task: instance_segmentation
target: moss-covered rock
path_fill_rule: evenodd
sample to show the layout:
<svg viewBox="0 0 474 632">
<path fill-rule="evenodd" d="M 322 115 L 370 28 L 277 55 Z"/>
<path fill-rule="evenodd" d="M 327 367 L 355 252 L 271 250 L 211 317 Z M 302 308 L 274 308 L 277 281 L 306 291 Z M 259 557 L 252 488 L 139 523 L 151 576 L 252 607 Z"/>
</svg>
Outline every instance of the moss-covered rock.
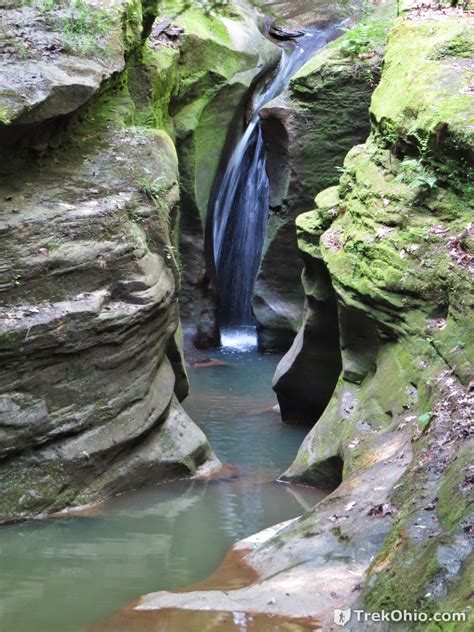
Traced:
<svg viewBox="0 0 474 632">
<path fill-rule="evenodd" d="M 306 306 L 303 324 L 290 349 L 279 364 L 273 380 L 273 388 L 277 394 L 283 421 L 290 423 L 304 423 L 310 425 L 321 415 L 331 398 L 341 370 L 341 353 L 339 347 L 339 333 L 336 296 L 326 267 L 323 261 L 318 244 L 322 234 L 336 217 L 339 202 L 337 186 L 319 193 L 316 199 L 318 210 L 299 215 L 296 221 L 298 246 L 305 266 L 302 278 L 302 283 L 306 298 Z M 305 380 L 300 379 L 302 375 L 306 376 Z"/>
<path fill-rule="evenodd" d="M 256 284 L 253 306 L 258 323 L 260 346 L 264 348 L 288 348 L 301 324 L 304 297 L 299 282 L 302 269 L 294 233 L 294 220 L 301 213 L 312 209 L 315 194 L 338 182 L 340 168 L 349 149 L 367 138 L 370 128 L 368 112 L 372 92 L 379 79 L 384 42 L 395 15 L 394 3 L 389 3 L 380 7 L 361 23 L 316 54 L 292 79 L 287 90 L 262 110 L 261 114 L 267 149 L 267 167 L 271 185 L 270 208 L 270 225 L 262 263 Z"/>
<path fill-rule="evenodd" d="M 467 161 L 472 152 L 473 113 L 469 66 L 466 62 L 464 39 L 472 40 L 473 26 L 469 18 L 430 11 L 399 20 L 389 38 L 382 78 L 371 103 L 372 134 L 366 143 L 349 151 L 336 196 L 331 188 L 320 198 L 333 203 L 333 220 L 325 231 L 323 208 L 298 219 L 301 252 L 315 262 L 324 261 L 338 298 L 343 371 L 332 400 L 305 441 L 285 479 L 325 484 L 335 458 L 344 461 L 343 480 L 371 467 L 370 449 L 382 434 L 411 431 L 414 457 L 399 483 L 391 489 L 389 511 L 395 516 L 390 533 L 367 571 L 367 580 L 357 604 L 369 611 L 402 609 L 427 612 L 465 610 L 468 606 L 467 594 L 459 591 L 457 577 L 469 563 L 473 492 L 467 457 L 473 451 L 469 438 L 474 403 L 468 387 L 472 376 L 473 343 L 472 338 L 472 174 Z"/>
<path fill-rule="evenodd" d="M 390 47 L 385 58 L 384 76 L 385 80 L 376 91 L 371 106 L 371 112 L 376 128 L 387 144 L 397 142 L 410 146 L 421 154 L 429 153 L 443 162 L 449 161 L 453 156 L 467 167 L 473 156 L 474 130 L 468 114 L 472 107 L 471 73 L 472 69 L 472 24 L 469 18 L 463 19 L 449 13 L 441 20 L 435 15 L 430 19 L 404 21 L 399 23 L 390 35 Z M 404 63 L 400 64 L 402 54 Z"/>
<path fill-rule="evenodd" d="M 307 267 L 303 279 L 308 302 L 312 299 L 314 316 L 324 315 L 328 284 L 320 283 L 325 274 L 337 294 L 337 323 L 340 333 L 333 352 L 341 351 L 342 371 L 330 402 L 321 417 L 313 401 L 315 424 L 283 480 L 318 485 L 338 488 L 308 514 L 256 535 L 236 546 L 259 576 L 257 583 L 230 593 L 203 591 L 177 596 L 160 592 L 145 599 L 147 609 L 205 604 L 207 609 L 234 610 L 266 612 L 294 616 L 303 611 L 324 629 L 333 629 L 333 608 L 359 608 L 369 612 L 391 609 L 424 612 L 429 619 L 436 612 L 464 612 L 467 618 L 461 623 L 403 623 L 403 629 L 467 630 L 472 622 L 471 589 L 465 586 L 472 569 L 472 472 L 467 460 L 472 451 L 472 410 L 472 285 L 471 184 L 464 160 L 469 146 L 458 147 L 450 141 L 435 147 L 413 142 L 411 132 L 402 126 L 387 128 L 384 121 L 373 116 L 371 138 L 348 153 L 339 185 L 323 191 L 317 198 L 318 210 L 301 215 L 297 221 L 298 242 Z M 432 31 L 433 41 L 426 37 L 424 54 L 442 64 L 441 75 L 450 70 L 459 86 L 471 81 L 464 65 L 445 65 L 439 54 L 439 35 L 451 17 L 449 10 L 413 14 L 398 23 L 394 32 L 396 54 L 388 41 L 387 58 L 401 70 L 419 27 L 421 36 Z M 284 371 L 295 371 L 288 391 L 297 400 L 304 384 L 315 391 L 327 377 L 322 355 L 299 367 L 301 354 L 315 352 L 329 336 L 306 336 L 314 326 L 306 321 L 302 345 Z M 410 100 L 412 75 L 402 75 L 396 111 L 404 111 L 403 94 Z M 392 71 L 389 65 L 379 87 L 390 98 L 386 78 Z M 472 125 L 472 109 L 465 108 L 464 124 Z M 438 88 L 432 75 L 426 87 L 427 93 Z M 445 44 L 448 50 L 463 53 L 463 47 Z M 360 622 L 353 620 L 348 629 L 360 630 Z M 470 21 L 462 16 L 460 23 L 465 30 Z M 444 126 L 451 128 L 449 116 L 444 114 Z M 398 624 L 388 624 L 383 629 L 399 629 Z M 407 37 L 407 46 L 399 45 L 402 37 Z"/>
<path fill-rule="evenodd" d="M 17 125 L 34 124 L 75 111 L 98 92 L 104 80 L 124 69 L 126 57 L 140 44 L 142 24 L 142 3 L 138 0 L 122 0 L 112 3 L 101 0 L 81 0 L 73 4 L 62 0 L 52 3 L 45 3 L 40 0 L 7 3 L 7 10 L 2 11 L 2 37 L 6 40 L 2 60 L 2 73 L 0 79 L 0 133 L 2 125 Z"/>
<path fill-rule="evenodd" d="M 177 0 L 162 2 L 160 19 L 152 31 L 148 45 L 161 56 L 163 50 L 169 51 L 170 41 L 163 41 L 162 30 L 164 22 L 169 22 L 177 34 L 173 45 L 176 79 L 170 103 L 179 158 L 181 191 L 180 248 L 183 265 L 183 279 L 181 295 L 181 308 L 184 319 L 196 322 L 198 327 L 198 343 L 215 345 L 219 337 L 215 322 L 215 303 L 205 271 L 204 237 L 209 198 L 231 123 L 236 120 L 235 129 L 243 125 L 243 113 L 239 109 L 253 79 L 266 68 L 276 63 L 280 51 L 259 30 L 257 17 L 253 9 L 245 2 L 237 2 L 217 12 L 206 13 L 198 3 L 188 3 Z"/>
</svg>

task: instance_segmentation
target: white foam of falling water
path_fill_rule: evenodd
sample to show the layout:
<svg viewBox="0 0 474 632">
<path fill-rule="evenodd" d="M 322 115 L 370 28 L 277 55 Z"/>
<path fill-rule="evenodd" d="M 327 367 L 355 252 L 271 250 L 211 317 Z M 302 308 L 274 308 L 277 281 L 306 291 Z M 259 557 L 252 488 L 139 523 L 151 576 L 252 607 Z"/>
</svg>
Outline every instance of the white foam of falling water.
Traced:
<svg viewBox="0 0 474 632">
<path fill-rule="evenodd" d="M 225 330 L 221 332 L 221 343 L 222 347 L 241 351 L 245 351 L 255 349 L 257 345 L 257 338 L 256 329 L 253 327 L 241 327 L 241 328 L 229 330 Z"/>
<path fill-rule="evenodd" d="M 273 80 L 255 99 L 253 115 L 244 134 L 236 146 L 228 163 L 219 193 L 216 198 L 214 214 L 214 254 L 217 267 L 221 258 L 225 231 L 239 182 L 239 176 L 242 170 L 242 163 L 249 143 L 255 129 L 259 122 L 259 111 L 268 102 L 280 94 L 292 76 L 303 64 L 305 60 L 305 48 L 298 46 L 292 51 L 283 50 L 278 72 Z M 307 40 L 314 37 L 310 32 L 306 36 Z"/>
</svg>

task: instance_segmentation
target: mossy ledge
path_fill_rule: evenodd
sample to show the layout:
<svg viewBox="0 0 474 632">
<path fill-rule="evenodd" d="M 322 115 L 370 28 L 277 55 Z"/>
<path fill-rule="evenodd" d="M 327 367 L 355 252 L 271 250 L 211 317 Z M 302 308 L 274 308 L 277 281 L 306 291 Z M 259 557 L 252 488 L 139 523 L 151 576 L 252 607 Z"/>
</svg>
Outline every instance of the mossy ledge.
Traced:
<svg viewBox="0 0 474 632">
<path fill-rule="evenodd" d="M 379 432 L 408 432 L 412 435 L 413 457 L 399 483 L 389 492 L 394 521 L 385 542 L 367 571 L 358 605 L 369 611 L 400 609 L 425 611 L 430 616 L 441 608 L 447 612 L 464 611 L 472 623 L 468 591 L 459 591 L 458 573 L 469 566 L 473 494 L 467 454 L 472 454 L 472 427 L 473 397 L 468 388 L 472 377 L 472 241 L 473 185 L 472 158 L 474 146 L 471 80 L 472 60 L 467 60 L 465 41 L 473 41 L 473 18 L 445 10 L 410 13 L 399 19 L 389 36 L 381 82 L 373 94 L 370 111 L 372 131 L 367 142 L 352 149 L 347 156 L 338 189 L 331 189 L 317 198 L 318 210 L 297 218 L 300 248 L 306 257 L 324 261 L 339 302 L 343 371 L 331 403 L 308 437 L 285 478 L 318 483 L 321 465 L 336 454 L 343 458 L 345 480 L 357 468 L 371 468 L 365 454 Z M 359 318 L 365 319 L 365 348 L 356 340 L 354 326 Z M 466 629 L 470 623 L 453 623 L 449 629 Z M 317 290 L 311 283 L 305 292 L 311 295 Z M 446 629 L 431 623 L 429 630 Z M 371 344 L 366 333 L 372 328 Z"/>
</svg>

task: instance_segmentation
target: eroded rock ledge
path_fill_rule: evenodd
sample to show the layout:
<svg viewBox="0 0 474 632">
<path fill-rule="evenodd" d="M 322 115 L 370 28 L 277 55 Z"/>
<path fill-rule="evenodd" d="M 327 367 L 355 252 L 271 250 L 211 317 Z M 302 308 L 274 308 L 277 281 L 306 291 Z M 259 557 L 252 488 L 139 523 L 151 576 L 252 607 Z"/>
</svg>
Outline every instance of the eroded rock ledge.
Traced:
<svg viewBox="0 0 474 632">
<path fill-rule="evenodd" d="M 372 15 L 376 37 L 372 36 L 368 55 L 362 58 L 352 55 L 348 46 L 351 36 L 343 35 L 327 45 L 308 62 L 291 80 L 287 89 L 261 110 L 262 127 L 267 149 L 267 162 L 270 181 L 270 207 L 269 224 L 263 258 L 254 290 L 253 306 L 258 328 L 259 345 L 262 350 L 273 349 L 288 350 L 301 325 L 304 311 L 304 294 L 300 280 L 303 265 L 299 254 L 294 227 L 295 218 L 300 214 L 313 208 L 315 195 L 337 182 L 344 158 L 351 147 L 365 141 L 370 131 L 368 112 L 371 96 L 379 80 L 385 41 L 395 17 L 395 5 L 390 2 L 379 5 Z M 333 38 L 338 31 L 334 28 L 327 36 Z"/>
<path fill-rule="evenodd" d="M 213 474 L 220 466 L 206 439 L 179 404 L 188 391 L 181 350 L 178 301 L 181 267 L 178 255 L 180 184 L 188 173 L 202 173 L 211 180 L 222 148 L 216 140 L 214 158 L 192 153 L 206 135 L 206 104 L 217 110 L 227 89 L 229 113 L 274 48 L 258 31 L 251 9 L 243 2 L 219 17 L 182 2 L 123 1 L 112 3 L 93 0 L 78 7 L 74 4 L 10 1 L 2 15 L 6 48 L 1 62 L 0 101 L 0 294 L 2 305 L 0 320 L 0 522 L 29 518 L 96 501 L 135 486 L 187 476 Z M 181 154 L 181 174 L 174 142 L 178 137 Z M 205 195 L 198 186 L 196 196 Z"/>
</svg>

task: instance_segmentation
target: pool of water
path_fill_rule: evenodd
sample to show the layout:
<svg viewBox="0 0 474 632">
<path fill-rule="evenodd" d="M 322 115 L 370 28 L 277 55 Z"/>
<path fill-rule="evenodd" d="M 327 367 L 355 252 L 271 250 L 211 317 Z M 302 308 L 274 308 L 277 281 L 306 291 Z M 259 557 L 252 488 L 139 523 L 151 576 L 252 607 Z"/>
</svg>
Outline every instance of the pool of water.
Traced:
<svg viewBox="0 0 474 632">
<path fill-rule="evenodd" d="M 272 409 L 276 402 L 270 382 L 279 357 L 258 354 L 253 347 L 252 334 L 236 335 L 224 339 L 229 346 L 211 355 L 210 360 L 190 369 L 192 393 L 185 404 L 187 410 L 206 433 L 220 459 L 239 467 L 241 475 L 236 479 L 216 481 L 178 481 L 125 494 L 109 501 L 87 516 L 33 521 L 0 528 L 0 631 L 5 632 L 66 632 L 78 630 L 112 612 L 128 601 L 148 592 L 179 587 L 203 579 L 217 567 L 233 542 L 280 521 L 299 515 L 323 497 L 323 493 L 310 488 L 275 483 L 275 478 L 292 460 L 305 434 L 305 430 L 283 425 Z"/>
</svg>

